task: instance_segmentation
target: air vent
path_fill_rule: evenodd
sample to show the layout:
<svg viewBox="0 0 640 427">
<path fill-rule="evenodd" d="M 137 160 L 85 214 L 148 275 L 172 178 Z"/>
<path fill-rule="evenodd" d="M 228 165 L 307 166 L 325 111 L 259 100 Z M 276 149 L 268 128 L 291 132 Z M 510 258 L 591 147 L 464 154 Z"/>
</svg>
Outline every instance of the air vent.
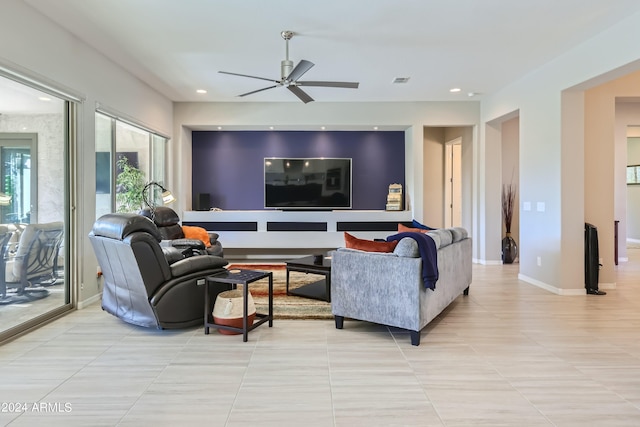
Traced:
<svg viewBox="0 0 640 427">
<path fill-rule="evenodd" d="M 393 79 L 392 83 L 395 84 L 403 84 L 408 82 L 410 78 L 411 77 L 397 77 Z"/>
</svg>

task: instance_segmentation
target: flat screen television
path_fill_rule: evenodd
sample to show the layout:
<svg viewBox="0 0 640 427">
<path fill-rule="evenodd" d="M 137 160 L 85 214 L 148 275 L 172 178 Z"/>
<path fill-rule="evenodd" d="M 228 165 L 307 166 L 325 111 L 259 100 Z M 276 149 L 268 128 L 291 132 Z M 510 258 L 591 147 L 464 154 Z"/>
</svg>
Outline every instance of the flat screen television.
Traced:
<svg viewBox="0 0 640 427">
<path fill-rule="evenodd" d="M 277 158 L 264 158 L 264 177 L 265 189 L 264 194 L 265 208 L 273 208 L 287 210 L 318 210 L 347 209 L 351 208 L 351 183 L 352 159 L 348 158 Z"/>
</svg>

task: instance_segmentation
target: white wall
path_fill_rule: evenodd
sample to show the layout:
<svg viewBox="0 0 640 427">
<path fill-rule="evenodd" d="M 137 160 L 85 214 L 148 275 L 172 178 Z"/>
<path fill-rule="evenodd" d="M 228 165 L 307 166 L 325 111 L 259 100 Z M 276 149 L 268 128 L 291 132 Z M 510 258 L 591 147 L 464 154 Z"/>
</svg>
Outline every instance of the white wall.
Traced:
<svg viewBox="0 0 640 427">
<path fill-rule="evenodd" d="M 77 160 L 77 169 L 74 173 L 74 179 L 81 184 L 75 204 L 78 223 L 72 231 L 71 239 L 76 240 L 78 268 L 77 280 L 81 285 L 78 301 L 94 298 L 100 291 L 96 275 L 97 263 L 87 236 L 95 219 L 95 121 L 94 114 L 97 102 L 158 132 L 172 135 L 172 102 L 161 95 L 114 63 L 19 0 L 3 0 L 0 4 L 0 67 L 23 73 L 37 80 L 45 82 L 56 88 L 65 90 L 84 99 L 79 109 Z"/>
<path fill-rule="evenodd" d="M 482 103 L 482 122 L 486 123 L 519 109 L 520 123 L 520 204 L 531 202 L 532 210 L 520 213 L 520 278 L 534 284 L 561 294 L 584 294 L 584 255 L 583 248 L 585 213 L 584 202 L 585 188 L 584 181 L 584 129 L 580 123 L 584 116 L 584 105 L 582 91 L 640 68 L 636 41 L 640 39 L 640 14 L 635 14 L 613 27 L 506 87 L 498 93 L 488 97 Z M 487 206 L 493 199 L 493 174 L 500 170 L 499 164 L 485 152 L 485 162 L 480 162 L 481 172 L 492 185 L 484 184 L 480 189 L 480 196 Z M 492 218 L 488 215 L 478 227 L 487 230 L 485 245 L 497 239 Z M 493 143 L 491 136 L 485 141 L 484 134 L 480 136 L 485 148 Z M 602 234 L 606 242 L 614 231 L 611 227 Z M 536 210 L 539 202 L 544 204 L 544 210 Z M 538 266 L 537 257 L 542 260 Z"/>
<path fill-rule="evenodd" d="M 425 201 L 424 187 L 425 171 L 422 161 L 425 154 L 423 127 L 454 127 L 461 126 L 476 127 L 479 115 L 479 103 L 475 101 L 461 102 L 381 103 L 328 103 L 316 102 L 304 105 L 299 103 L 178 103 L 174 104 L 174 134 L 180 136 L 169 155 L 175 160 L 172 164 L 172 188 L 179 188 L 180 194 L 187 196 L 179 200 L 181 210 L 189 210 L 191 206 L 191 129 L 214 129 L 218 126 L 228 129 L 257 129 L 266 130 L 270 125 L 278 129 L 317 130 L 323 125 L 330 129 L 370 129 L 374 126 L 388 126 L 397 129 L 405 129 L 406 147 L 406 192 L 409 208 L 416 220 L 425 221 L 423 208 Z M 472 221 L 468 220 L 470 234 L 474 235 Z M 469 170 L 465 172 L 472 176 L 473 172 Z M 469 158 L 464 165 L 472 163 Z M 467 154 L 472 154 L 473 149 L 469 149 Z M 467 145 L 475 145 L 475 140 Z M 438 162 L 442 166 L 442 157 Z M 439 206 L 440 215 L 443 209 Z"/>
</svg>

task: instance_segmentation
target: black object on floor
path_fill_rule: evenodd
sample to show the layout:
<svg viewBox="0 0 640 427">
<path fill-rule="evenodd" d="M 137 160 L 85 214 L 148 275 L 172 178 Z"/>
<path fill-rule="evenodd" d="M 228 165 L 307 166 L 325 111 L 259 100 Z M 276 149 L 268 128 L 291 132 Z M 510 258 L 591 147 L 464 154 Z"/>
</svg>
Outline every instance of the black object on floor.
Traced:
<svg viewBox="0 0 640 427">
<path fill-rule="evenodd" d="M 598 291 L 599 274 L 599 270 L 601 266 L 599 263 L 599 252 L 597 228 L 593 225 L 585 222 L 585 286 L 587 294 L 596 295 L 606 295 L 606 292 Z"/>
</svg>

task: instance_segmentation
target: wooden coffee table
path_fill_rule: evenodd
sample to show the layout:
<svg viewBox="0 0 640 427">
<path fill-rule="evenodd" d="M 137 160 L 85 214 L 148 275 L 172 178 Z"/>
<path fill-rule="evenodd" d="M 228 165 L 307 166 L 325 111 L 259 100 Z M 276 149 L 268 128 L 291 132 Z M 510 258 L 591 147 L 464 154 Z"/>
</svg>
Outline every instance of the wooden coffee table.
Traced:
<svg viewBox="0 0 640 427">
<path fill-rule="evenodd" d="M 286 263 L 286 289 L 287 295 L 293 295 L 330 302 L 331 300 L 331 258 L 323 257 L 322 263 L 315 263 L 315 255 L 305 257 L 288 261 Z M 324 276 L 324 279 L 308 284 L 299 287 L 295 289 L 289 289 L 289 280 L 291 271 L 313 274 Z"/>
</svg>

